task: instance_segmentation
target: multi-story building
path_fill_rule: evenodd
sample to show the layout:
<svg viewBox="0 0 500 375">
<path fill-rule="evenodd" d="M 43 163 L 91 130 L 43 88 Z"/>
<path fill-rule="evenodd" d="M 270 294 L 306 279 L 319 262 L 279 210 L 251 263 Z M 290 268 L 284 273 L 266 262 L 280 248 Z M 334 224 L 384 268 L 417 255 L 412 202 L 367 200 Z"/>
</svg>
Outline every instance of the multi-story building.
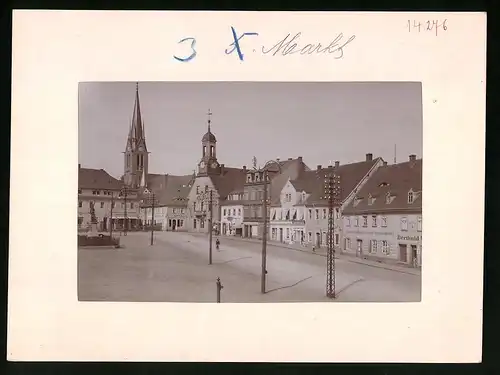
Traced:
<svg viewBox="0 0 500 375">
<path fill-rule="evenodd" d="M 354 195 L 368 180 L 383 162 L 381 158 L 373 159 L 372 154 L 367 154 L 365 161 L 342 165 L 338 162 L 324 169 L 320 164 L 314 171 L 306 171 L 296 180 L 289 179 L 283 188 L 280 195 L 280 201 L 273 204 L 271 220 L 271 240 L 308 245 L 318 248 L 327 246 L 328 218 L 328 203 L 324 198 L 325 176 L 332 172 L 338 174 L 340 178 L 341 203 L 340 207 L 336 207 L 334 212 L 334 242 L 335 246 L 339 246 L 342 238 L 341 210 L 351 200 Z"/>
<path fill-rule="evenodd" d="M 409 161 L 391 165 L 386 164 L 379 168 L 365 185 L 358 191 L 353 199 L 343 210 L 343 221 L 344 233 L 343 250 L 361 257 L 420 266 L 422 259 L 422 159 L 416 159 L 416 155 L 410 155 Z"/>
<path fill-rule="evenodd" d="M 226 200 L 221 202 L 221 234 L 231 236 L 242 236 L 243 228 L 243 206 L 242 202 L 243 191 L 238 192 L 231 192 L 228 196 Z"/>
<path fill-rule="evenodd" d="M 91 205 L 93 204 L 99 231 L 108 231 L 111 225 L 117 230 L 125 228 L 125 220 L 127 220 L 127 229 L 131 230 L 135 229 L 140 225 L 139 214 L 139 208 L 137 192 L 132 189 L 124 189 L 123 182 L 111 176 L 104 169 L 98 169 L 82 168 L 79 163 L 78 194 L 78 226 L 79 230 L 86 230 L 90 227 L 91 219 Z"/>
<path fill-rule="evenodd" d="M 198 170 L 187 197 L 187 211 L 186 226 L 189 231 L 200 232 L 208 232 L 209 229 L 208 222 L 210 215 L 209 207 L 212 206 L 212 229 L 219 233 L 221 229 L 221 205 L 232 191 L 242 190 L 244 184 L 246 169 L 227 167 L 223 164 L 219 164 L 217 157 L 217 141 L 215 136 L 211 131 L 211 120 L 209 116 L 208 123 L 208 130 L 202 138 L 202 153 L 200 162 L 198 164 Z"/>
</svg>

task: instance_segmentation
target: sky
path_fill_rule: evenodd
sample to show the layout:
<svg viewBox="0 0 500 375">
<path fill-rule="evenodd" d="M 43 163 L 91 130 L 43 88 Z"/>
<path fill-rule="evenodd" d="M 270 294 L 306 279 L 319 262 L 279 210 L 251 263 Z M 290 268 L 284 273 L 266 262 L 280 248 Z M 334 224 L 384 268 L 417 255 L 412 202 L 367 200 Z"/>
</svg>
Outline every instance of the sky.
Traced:
<svg viewBox="0 0 500 375">
<path fill-rule="evenodd" d="M 200 160 L 202 151 L 201 139 L 207 130 L 208 108 L 213 113 L 211 128 L 217 139 L 217 156 L 219 163 L 232 167 L 252 166 L 252 158 L 256 157 L 258 166 L 269 160 L 303 157 L 304 162 L 313 170 L 319 164 L 326 166 L 331 162 L 338 161 L 343 164 L 365 160 L 366 153 L 372 153 L 374 158 L 380 156 L 390 164 L 394 162 L 395 146 L 397 162 L 407 161 L 410 153 L 422 157 L 423 140 L 421 83 L 415 82 L 261 82 L 139 82 L 139 94 L 147 146 L 150 153 L 149 173 L 165 173 L 177 175 L 191 174 Z M 81 82 L 79 86 L 79 162 L 82 167 L 104 169 L 118 179 L 123 173 L 123 154 L 132 117 L 135 97 L 136 82 Z"/>
</svg>

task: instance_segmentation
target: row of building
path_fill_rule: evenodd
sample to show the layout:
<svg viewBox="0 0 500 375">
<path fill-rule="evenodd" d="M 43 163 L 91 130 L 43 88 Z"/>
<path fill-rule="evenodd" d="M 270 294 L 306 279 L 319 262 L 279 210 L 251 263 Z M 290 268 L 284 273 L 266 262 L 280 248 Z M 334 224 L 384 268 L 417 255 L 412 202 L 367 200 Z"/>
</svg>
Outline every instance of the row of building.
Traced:
<svg viewBox="0 0 500 375">
<path fill-rule="evenodd" d="M 151 174 L 148 170 L 149 154 L 147 149 L 137 87 L 133 115 L 124 155 L 124 175 L 118 180 L 101 169 L 79 168 L 79 195 L 78 226 L 83 229 L 89 226 L 91 200 L 101 231 L 108 231 L 112 225 L 115 230 L 136 230 L 152 225 L 161 230 L 208 232 L 210 215 L 212 219 L 213 230 L 222 236 L 262 237 L 264 217 L 263 206 L 264 190 L 267 186 L 268 206 L 268 240 L 317 248 L 326 247 L 328 221 L 327 202 L 324 198 L 324 176 L 334 171 L 340 178 L 340 205 L 335 208 L 335 223 L 334 242 L 337 250 L 357 256 L 420 266 L 422 253 L 422 160 L 411 154 L 405 162 L 388 165 L 382 158 L 375 158 L 369 153 L 359 162 L 342 165 L 336 162 L 326 167 L 319 165 L 313 169 L 309 168 L 301 157 L 270 161 L 258 168 L 255 158 L 251 169 L 244 166 L 240 168 L 228 167 L 217 160 L 217 140 L 211 129 L 211 118 L 208 119 L 208 129 L 201 140 L 201 156 L 196 172 L 188 175 Z"/>
</svg>

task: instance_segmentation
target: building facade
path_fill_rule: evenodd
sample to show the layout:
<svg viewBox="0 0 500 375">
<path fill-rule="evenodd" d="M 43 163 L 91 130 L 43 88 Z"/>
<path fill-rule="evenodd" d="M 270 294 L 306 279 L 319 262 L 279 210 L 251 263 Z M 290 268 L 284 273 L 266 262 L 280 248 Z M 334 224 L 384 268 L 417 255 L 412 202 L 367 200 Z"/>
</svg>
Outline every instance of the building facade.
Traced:
<svg viewBox="0 0 500 375">
<path fill-rule="evenodd" d="M 410 155 L 408 162 L 391 165 L 385 165 L 379 168 L 370 180 L 356 195 L 352 201 L 344 210 L 343 224 L 345 236 L 342 246 L 344 251 L 358 257 L 371 258 L 391 263 L 400 263 L 416 267 L 420 267 L 422 263 L 422 159 L 416 159 L 416 155 Z"/>
<path fill-rule="evenodd" d="M 241 203 L 243 192 L 234 192 L 229 195 L 225 201 L 221 202 L 221 235 L 232 236 L 243 236 L 243 212 L 244 208 Z"/>
<path fill-rule="evenodd" d="M 289 243 L 300 243 L 305 246 L 317 248 L 327 247 L 328 219 L 328 202 L 324 198 L 325 176 L 331 173 L 340 175 L 341 205 L 334 208 L 334 244 L 340 251 L 340 245 L 342 241 L 343 229 L 341 218 L 342 207 L 346 205 L 353 198 L 353 193 L 361 188 L 368 180 L 374 172 L 384 161 L 380 158 L 373 159 L 372 154 L 367 154 L 365 161 L 342 165 L 338 162 L 324 169 L 320 164 L 314 171 L 308 170 L 295 180 L 289 179 L 283 188 L 280 195 L 280 201 L 274 204 L 271 220 L 271 240 Z"/>
</svg>

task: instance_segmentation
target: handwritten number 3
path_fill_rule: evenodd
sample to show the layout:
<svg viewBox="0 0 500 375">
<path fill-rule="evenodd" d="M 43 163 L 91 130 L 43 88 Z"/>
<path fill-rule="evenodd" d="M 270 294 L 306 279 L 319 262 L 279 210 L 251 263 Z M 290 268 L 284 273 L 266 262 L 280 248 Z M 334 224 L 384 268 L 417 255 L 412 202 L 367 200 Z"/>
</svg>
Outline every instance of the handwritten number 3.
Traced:
<svg viewBox="0 0 500 375">
<path fill-rule="evenodd" d="M 172 56 L 177 60 L 183 62 L 187 62 L 193 59 L 197 54 L 196 49 L 195 51 L 196 39 L 191 37 L 190 37 L 182 39 L 178 42 L 179 44 L 189 40 L 191 40 L 191 46 L 192 54 L 189 56 L 185 58 L 181 58 L 176 56 Z"/>
</svg>

